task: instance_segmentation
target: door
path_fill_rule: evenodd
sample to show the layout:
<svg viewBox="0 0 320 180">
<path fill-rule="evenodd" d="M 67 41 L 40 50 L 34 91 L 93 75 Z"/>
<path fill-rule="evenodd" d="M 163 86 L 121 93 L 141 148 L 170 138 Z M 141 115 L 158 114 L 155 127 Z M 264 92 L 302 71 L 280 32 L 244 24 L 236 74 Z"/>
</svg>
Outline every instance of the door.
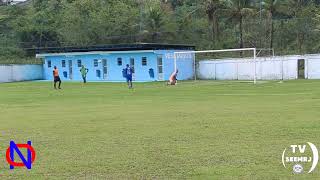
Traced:
<svg viewBox="0 0 320 180">
<path fill-rule="evenodd" d="M 158 55 L 157 58 L 158 73 L 158 79 L 159 81 L 163 81 L 164 80 L 163 73 L 163 59 L 162 55 Z"/>
<path fill-rule="evenodd" d="M 108 77 L 108 69 L 107 60 L 106 59 L 102 59 L 103 73 L 103 78 L 105 81 Z"/>
<path fill-rule="evenodd" d="M 305 79 L 305 60 L 303 59 L 299 59 L 298 62 L 298 79 Z"/>
<path fill-rule="evenodd" d="M 72 60 L 68 60 L 69 74 L 69 79 L 72 80 L 73 78 L 73 71 L 72 64 Z"/>
<path fill-rule="evenodd" d="M 131 67 L 133 72 L 132 73 L 132 78 L 135 79 L 135 59 L 134 58 L 130 58 L 130 67 Z"/>
</svg>

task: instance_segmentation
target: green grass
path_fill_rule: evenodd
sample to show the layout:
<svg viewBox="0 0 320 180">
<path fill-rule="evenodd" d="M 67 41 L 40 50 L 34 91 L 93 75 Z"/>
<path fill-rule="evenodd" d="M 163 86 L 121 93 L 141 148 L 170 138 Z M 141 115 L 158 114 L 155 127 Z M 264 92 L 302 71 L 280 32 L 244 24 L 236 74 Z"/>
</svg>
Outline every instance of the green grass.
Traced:
<svg viewBox="0 0 320 180">
<path fill-rule="evenodd" d="M 135 84 L 135 90 L 128 90 L 124 83 L 90 83 L 85 86 L 75 83 L 63 83 L 63 90 L 53 90 L 50 82 L 29 82 L 0 84 L 0 179 L 147 179 L 320 179 L 320 166 L 311 174 L 293 175 L 291 170 L 285 169 L 281 162 L 282 150 L 292 144 L 311 142 L 320 147 L 320 81 L 290 81 L 282 83 L 270 82 L 256 85 L 245 83 L 217 82 L 213 81 L 200 81 L 198 82 L 181 82 L 175 87 L 169 87 L 161 83 L 143 83 Z M 19 143 L 26 143 L 30 138 L 37 153 L 37 158 L 32 170 L 28 171 L 24 168 L 17 168 L 11 172 L 5 160 L 5 152 L 11 139 Z"/>
</svg>

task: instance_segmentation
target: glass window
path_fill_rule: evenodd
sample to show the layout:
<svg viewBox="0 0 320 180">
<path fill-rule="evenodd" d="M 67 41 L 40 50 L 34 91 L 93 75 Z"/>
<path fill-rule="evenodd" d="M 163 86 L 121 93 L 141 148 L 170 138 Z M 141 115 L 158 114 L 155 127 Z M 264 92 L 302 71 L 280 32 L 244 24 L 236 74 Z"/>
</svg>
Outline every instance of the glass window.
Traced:
<svg viewBox="0 0 320 180">
<path fill-rule="evenodd" d="M 65 71 L 63 73 L 64 78 L 67 78 L 68 77 L 68 73 L 69 72 Z"/>
<path fill-rule="evenodd" d="M 158 66 L 162 66 L 163 65 L 163 61 L 162 56 L 158 56 L 158 58 L 157 56 Z"/>
<path fill-rule="evenodd" d="M 147 57 L 142 57 L 142 66 L 147 66 Z"/>
<path fill-rule="evenodd" d="M 134 64 L 135 66 L 135 59 L 134 58 L 130 58 L 130 65 L 132 69 L 132 73 L 135 73 Z"/>
<path fill-rule="evenodd" d="M 100 78 L 101 76 L 101 71 L 100 70 L 96 70 L 96 77 Z"/>
<path fill-rule="evenodd" d="M 82 65 L 82 64 L 81 60 L 77 60 L 78 67 L 81 67 Z"/>
<path fill-rule="evenodd" d="M 94 67 L 98 67 L 98 59 L 94 59 Z"/>
<path fill-rule="evenodd" d="M 66 61 L 64 60 L 62 60 L 62 67 L 66 67 Z"/>
<path fill-rule="evenodd" d="M 163 59 L 161 55 L 160 55 L 158 56 L 157 57 L 158 69 L 158 73 L 163 73 Z"/>
<path fill-rule="evenodd" d="M 51 60 L 48 60 L 47 62 L 48 68 L 51 68 L 52 64 L 51 66 Z"/>
<path fill-rule="evenodd" d="M 118 66 L 122 66 L 122 58 L 118 58 L 117 61 Z"/>
<path fill-rule="evenodd" d="M 104 75 L 108 74 L 108 71 L 107 60 L 105 59 L 102 60 L 103 70 L 104 76 L 107 77 Z"/>
</svg>

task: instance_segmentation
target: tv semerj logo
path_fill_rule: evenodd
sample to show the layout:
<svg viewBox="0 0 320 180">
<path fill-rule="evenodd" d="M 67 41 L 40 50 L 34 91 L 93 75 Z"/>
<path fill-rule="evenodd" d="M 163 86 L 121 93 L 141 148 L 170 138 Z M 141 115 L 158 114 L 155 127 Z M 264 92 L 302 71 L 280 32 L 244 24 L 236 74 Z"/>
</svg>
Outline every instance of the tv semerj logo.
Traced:
<svg viewBox="0 0 320 180">
<path fill-rule="evenodd" d="M 293 173 L 298 174 L 306 173 L 310 173 L 314 171 L 318 163 L 319 157 L 318 150 L 316 146 L 313 143 L 307 142 L 307 144 L 297 145 L 290 145 L 289 149 L 285 148 L 282 154 L 282 163 L 285 168 L 289 168 L 292 169 Z"/>
<path fill-rule="evenodd" d="M 10 144 L 6 152 L 6 159 L 9 165 L 10 165 L 10 169 L 14 169 L 14 167 L 21 167 L 25 166 L 28 169 L 32 169 L 32 165 L 36 158 L 36 154 L 34 149 L 31 145 L 31 141 L 28 141 L 27 144 L 17 144 L 13 141 L 10 141 Z M 22 162 L 16 162 L 14 161 L 15 157 L 15 151 L 20 158 Z M 23 155 L 20 149 L 23 149 L 21 148 L 27 149 L 27 158 Z"/>
</svg>

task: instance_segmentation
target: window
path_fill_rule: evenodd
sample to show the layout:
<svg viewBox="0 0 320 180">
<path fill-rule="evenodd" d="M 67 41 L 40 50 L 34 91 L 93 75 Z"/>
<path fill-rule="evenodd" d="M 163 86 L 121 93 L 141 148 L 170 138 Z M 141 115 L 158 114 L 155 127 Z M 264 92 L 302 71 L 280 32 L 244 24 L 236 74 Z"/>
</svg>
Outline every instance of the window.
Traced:
<svg viewBox="0 0 320 180">
<path fill-rule="evenodd" d="M 64 78 L 67 78 L 68 77 L 68 73 L 69 72 L 65 71 L 63 73 Z"/>
<path fill-rule="evenodd" d="M 117 61 L 118 66 L 122 66 L 122 58 L 118 58 Z"/>
<path fill-rule="evenodd" d="M 147 57 L 142 57 L 142 66 L 147 66 Z"/>
<path fill-rule="evenodd" d="M 163 59 L 161 55 L 160 54 L 157 58 L 158 68 L 158 73 L 163 73 Z"/>
<path fill-rule="evenodd" d="M 108 70 L 107 61 L 108 60 L 104 59 L 102 61 L 103 68 L 103 72 L 104 78 L 106 78 L 108 73 Z"/>
<path fill-rule="evenodd" d="M 69 79 L 73 79 L 73 61 L 72 60 L 68 60 L 68 64 L 69 74 Z"/>
<path fill-rule="evenodd" d="M 162 66 L 163 64 L 163 59 L 161 55 L 159 55 L 158 57 L 157 55 L 158 66 Z"/>
<path fill-rule="evenodd" d="M 62 67 L 66 67 L 66 61 L 64 60 L 62 60 Z"/>
<path fill-rule="evenodd" d="M 48 68 L 51 68 L 52 64 L 51 66 L 51 60 L 48 60 L 47 62 Z"/>
<path fill-rule="evenodd" d="M 101 71 L 100 70 L 96 70 L 96 77 L 100 78 L 101 76 Z"/>
<path fill-rule="evenodd" d="M 94 67 L 98 67 L 98 59 L 94 59 Z"/>
<path fill-rule="evenodd" d="M 82 64 L 81 60 L 77 60 L 78 67 L 81 67 L 82 65 Z"/>
<path fill-rule="evenodd" d="M 130 65 L 132 69 L 132 73 L 135 73 L 134 64 L 135 66 L 135 59 L 134 58 L 130 58 Z"/>
</svg>

